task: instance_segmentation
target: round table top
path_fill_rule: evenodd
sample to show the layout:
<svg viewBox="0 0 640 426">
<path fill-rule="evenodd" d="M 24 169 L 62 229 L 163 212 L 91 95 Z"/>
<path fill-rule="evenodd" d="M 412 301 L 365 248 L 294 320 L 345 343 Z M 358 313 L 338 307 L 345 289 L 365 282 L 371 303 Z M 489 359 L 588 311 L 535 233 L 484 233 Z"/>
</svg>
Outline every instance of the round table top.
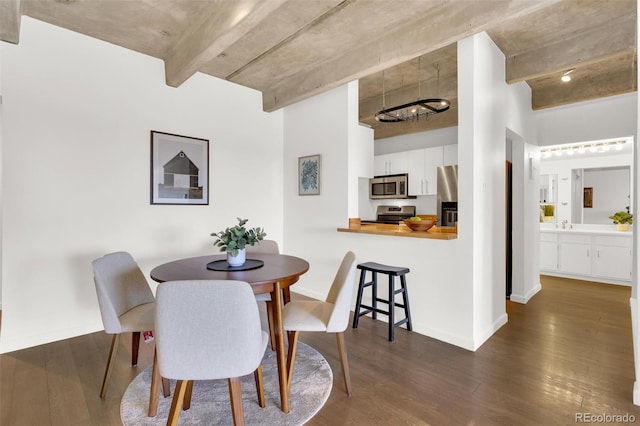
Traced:
<svg viewBox="0 0 640 426">
<path fill-rule="evenodd" d="M 170 262 L 157 266 L 149 274 L 154 281 L 161 282 L 183 280 L 233 280 L 246 281 L 254 287 L 254 293 L 271 291 L 266 288 L 259 292 L 261 285 L 271 285 L 276 282 L 280 282 L 283 288 L 295 283 L 299 277 L 309 269 L 309 264 L 306 260 L 293 256 L 278 254 L 254 253 L 247 253 L 247 259 L 258 259 L 264 261 L 264 266 L 254 269 L 242 271 L 216 271 L 207 269 L 207 264 L 216 260 L 226 259 L 226 254 L 195 257 L 182 259 Z"/>
</svg>

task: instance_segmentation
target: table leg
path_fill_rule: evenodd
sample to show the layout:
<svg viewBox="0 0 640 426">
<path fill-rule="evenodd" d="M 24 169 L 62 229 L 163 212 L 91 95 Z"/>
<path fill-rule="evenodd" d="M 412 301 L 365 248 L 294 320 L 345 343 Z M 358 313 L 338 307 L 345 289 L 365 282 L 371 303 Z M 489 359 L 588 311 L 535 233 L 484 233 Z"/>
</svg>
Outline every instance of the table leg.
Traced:
<svg viewBox="0 0 640 426">
<path fill-rule="evenodd" d="M 287 382 L 286 356 L 284 342 L 284 334 L 282 316 L 282 294 L 280 286 L 280 283 L 275 283 L 271 296 L 273 306 L 273 310 L 276 340 L 276 352 L 281 402 L 282 412 L 289 413 L 288 395 Z"/>
</svg>

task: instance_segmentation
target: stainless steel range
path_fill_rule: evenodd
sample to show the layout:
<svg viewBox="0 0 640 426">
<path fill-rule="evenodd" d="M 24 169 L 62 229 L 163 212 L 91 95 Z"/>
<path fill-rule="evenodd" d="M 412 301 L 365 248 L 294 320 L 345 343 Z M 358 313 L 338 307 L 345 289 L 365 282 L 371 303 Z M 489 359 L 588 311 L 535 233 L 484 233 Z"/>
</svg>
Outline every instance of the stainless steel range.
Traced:
<svg viewBox="0 0 640 426">
<path fill-rule="evenodd" d="M 362 220 L 361 223 L 371 223 L 394 224 L 399 224 L 403 220 L 415 216 L 416 212 L 416 206 L 397 206 L 381 205 L 377 207 L 376 215 L 377 214 L 376 220 L 372 221 Z"/>
</svg>

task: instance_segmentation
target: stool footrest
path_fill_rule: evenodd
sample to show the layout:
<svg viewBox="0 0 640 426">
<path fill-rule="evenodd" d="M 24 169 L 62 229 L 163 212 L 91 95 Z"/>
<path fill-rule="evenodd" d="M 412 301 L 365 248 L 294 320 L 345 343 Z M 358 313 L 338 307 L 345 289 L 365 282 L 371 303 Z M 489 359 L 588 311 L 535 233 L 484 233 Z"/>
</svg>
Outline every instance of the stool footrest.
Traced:
<svg viewBox="0 0 640 426">
<path fill-rule="evenodd" d="M 362 316 L 374 312 L 382 314 L 389 315 L 388 311 L 377 308 L 373 308 L 373 307 L 362 304 L 361 303 L 360 307 L 365 309 L 364 311 L 360 310 L 362 311 L 358 314 L 358 316 Z"/>
<path fill-rule="evenodd" d="M 405 318 L 395 323 L 394 324 L 395 327 L 397 327 L 406 323 L 408 323 L 408 318 Z"/>
</svg>

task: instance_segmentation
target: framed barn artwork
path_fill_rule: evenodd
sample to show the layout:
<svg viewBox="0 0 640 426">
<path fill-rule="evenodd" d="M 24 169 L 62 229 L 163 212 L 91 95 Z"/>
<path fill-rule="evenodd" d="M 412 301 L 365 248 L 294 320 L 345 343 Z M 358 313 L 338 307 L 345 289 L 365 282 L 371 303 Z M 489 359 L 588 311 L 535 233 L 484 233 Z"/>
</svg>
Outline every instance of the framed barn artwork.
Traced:
<svg viewBox="0 0 640 426">
<path fill-rule="evenodd" d="M 151 186 L 150 190 L 151 204 L 188 205 L 209 205 L 209 140 L 155 131 L 151 131 Z"/>
</svg>

